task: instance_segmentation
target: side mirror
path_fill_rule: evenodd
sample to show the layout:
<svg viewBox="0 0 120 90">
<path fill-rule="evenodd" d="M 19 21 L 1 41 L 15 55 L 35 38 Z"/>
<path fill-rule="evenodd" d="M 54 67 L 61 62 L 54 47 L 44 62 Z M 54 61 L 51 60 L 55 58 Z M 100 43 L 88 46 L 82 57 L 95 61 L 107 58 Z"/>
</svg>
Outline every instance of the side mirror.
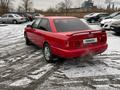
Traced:
<svg viewBox="0 0 120 90">
<path fill-rule="evenodd" d="M 28 25 L 26 26 L 32 28 L 32 25 Z"/>
</svg>

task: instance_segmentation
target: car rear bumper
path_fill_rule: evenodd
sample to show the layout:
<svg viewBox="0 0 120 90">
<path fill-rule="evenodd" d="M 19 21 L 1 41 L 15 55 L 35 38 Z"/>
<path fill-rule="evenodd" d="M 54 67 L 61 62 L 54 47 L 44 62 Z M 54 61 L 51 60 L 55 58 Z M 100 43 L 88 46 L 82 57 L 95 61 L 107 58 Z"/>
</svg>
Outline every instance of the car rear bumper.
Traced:
<svg viewBox="0 0 120 90">
<path fill-rule="evenodd" d="M 54 54 L 61 57 L 66 58 L 71 58 L 80 57 L 88 55 L 93 54 L 93 55 L 102 53 L 107 49 L 108 45 L 106 44 L 102 45 L 96 46 L 95 47 L 83 48 L 75 50 L 66 50 L 54 47 L 52 47 L 52 50 L 53 54 Z"/>
</svg>

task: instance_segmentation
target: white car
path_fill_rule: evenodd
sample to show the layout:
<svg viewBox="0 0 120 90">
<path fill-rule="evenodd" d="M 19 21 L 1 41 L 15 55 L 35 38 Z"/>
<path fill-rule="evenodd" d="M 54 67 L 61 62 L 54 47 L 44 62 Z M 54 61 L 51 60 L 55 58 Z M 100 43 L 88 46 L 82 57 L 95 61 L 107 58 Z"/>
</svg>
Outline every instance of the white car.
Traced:
<svg viewBox="0 0 120 90">
<path fill-rule="evenodd" d="M 19 16 L 21 15 L 15 14 L 6 14 L 2 15 L 2 17 L 0 18 L 0 22 L 5 23 L 13 23 L 14 24 L 21 23 L 26 21 L 26 18 Z"/>
<path fill-rule="evenodd" d="M 106 19 L 101 21 L 100 24 L 102 28 L 107 29 L 112 29 L 112 27 L 111 27 L 114 23 L 119 22 L 120 22 L 120 15 L 118 15 L 110 19 Z"/>
<path fill-rule="evenodd" d="M 99 22 L 102 17 L 105 17 L 109 15 L 108 13 L 104 13 L 100 12 L 102 13 L 91 13 L 87 15 L 84 16 L 84 20 L 85 19 L 90 23 L 92 23 Z"/>
</svg>

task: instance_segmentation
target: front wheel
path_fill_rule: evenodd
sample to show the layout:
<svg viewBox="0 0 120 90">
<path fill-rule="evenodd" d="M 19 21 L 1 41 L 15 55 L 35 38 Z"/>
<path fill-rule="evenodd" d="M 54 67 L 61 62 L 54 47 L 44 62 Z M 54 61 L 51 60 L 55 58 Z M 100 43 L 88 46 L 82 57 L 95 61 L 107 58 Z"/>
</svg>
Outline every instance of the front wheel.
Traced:
<svg viewBox="0 0 120 90">
<path fill-rule="evenodd" d="M 27 35 L 24 35 L 25 39 L 25 44 L 27 45 L 31 45 L 32 44 L 30 40 L 28 39 Z"/>
<path fill-rule="evenodd" d="M 48 63 L 52 63 L 54 60 L 51 50 L 50 46 L 48 45 L 50 44 L 45 44 L 43 48 L 43 54 L 45 59 Z"/>
</svg>

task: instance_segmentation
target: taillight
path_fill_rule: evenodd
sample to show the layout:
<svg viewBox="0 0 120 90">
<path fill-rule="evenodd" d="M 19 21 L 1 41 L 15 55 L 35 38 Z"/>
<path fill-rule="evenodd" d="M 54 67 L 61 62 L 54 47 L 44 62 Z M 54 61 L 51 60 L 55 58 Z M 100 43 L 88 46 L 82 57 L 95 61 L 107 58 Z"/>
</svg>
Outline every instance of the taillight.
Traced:
<svg viewBox="0 0 120 90">
<path fill-rule="evenodd" d="M 82 44 L 81 43 L 80 41 L 66 41 L 66 48 L 73 49 L 80 48 Z"/>
<path fill-rule="evenodd" d="M 70 45 L 69 41 L 66 41 L 66 46 L 67 48 L 71 46 Z"/>
<path fill-rule="evenodd" d="M 104 33 L 101 37 L 101 43 L 105 43 L 107 39 L 106 33 L 105 35 Z"/>
</svg>

